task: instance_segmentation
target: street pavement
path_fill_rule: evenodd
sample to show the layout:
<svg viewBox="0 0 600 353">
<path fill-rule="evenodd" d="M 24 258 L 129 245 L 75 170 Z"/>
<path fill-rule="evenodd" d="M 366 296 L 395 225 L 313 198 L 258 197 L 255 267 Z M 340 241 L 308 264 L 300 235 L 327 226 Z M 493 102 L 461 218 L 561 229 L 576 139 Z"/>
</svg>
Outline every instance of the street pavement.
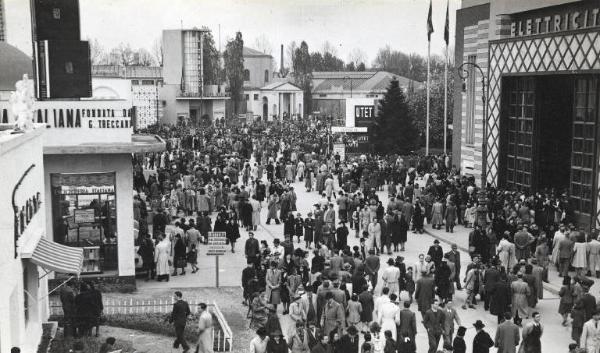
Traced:
<svg viewBox="0 0 600 353">
<path fill-rule="evenodd" d="M 416 234 L 409 232 L 405 252 L 394 253 L 391 257 L 404 256 L 407 267 L 417 263 L 419 253 L 426 253 L 435 238 L 439 238 L 444 252 L 449 251 L 450 247 L 448 243 L 456 242 L 463 250 L 461 280 L 465 275 L 464 271 L 469 262 L 464 250 L 468 247 L 468 230 L 458 225 L 453 234 L 447 233 L 443 230 L 434 230 L 426 225 L 426 234 Z M 545 289 L 544 296 L 535 309 L 541 313 L 544 330 L 542 345 L 545 353 L 566 352 L 570 340 L 570 326 L 564 328 L 561 324 L 561 317 L 558 312 L 559 297 L 554 293 Z M 137 285 L 139 291 L 150 292 L 155 289 L 180 288 L 214 287 L 216 283 L 216 256 L 206 256 L 206 245 L 201 245 L 199 249 L 198 263 L 199 271 L 193 275 L 188 267 L 186 276 L 171 277 L 170 282 L 162 282 L 138 280 Z M 468 328 L 465 340 L 468 347 L 467 352 L 472 352 L 472 340 L 476 332 L 472 324 L 477 320 L 482 320 L 486 325 L 485 330 L 494 338 L 498 318 L 483 310 L 483 301 L 479 301 L 475 309 L 462 309 L 461 305 L 465 302 L 466 292 L 464 290 L 455 292 L 454 305 L 461 319 L 461 324 Z M 241 287 L 241 273 L 246 264 L 242 249 L 248 236 L 246 230 L 240 229 L 241 237 L 237 243 L 235 253 L 228 252 L 219 258 L 219 286 Z M 283 225 L 265 224 L 267 210 L 265 201 L 261 213 L 261 223 L 254 235 L 259 240 L 266 240 L 271 245 L 275 238 L 283 239 Z M 320 199 L 316 192 L 307 193 L 303 183 L 297 182 L 293 184 L 298 197 L 297 208 L 304 218 L 312 209 L 312 205 Z M 424 352 L 428 346 L 427 334 L 421 322 L 421 315 L 417 313 L 418 329 L 416 340 L 418 352 Z M 288 316 L 280 315 L 284 334 L 292 330 L 292 323 Z M 354 233 L 351 229 L 348 242 L 351 247 L 358 244 L 358 239 L 354 237 Z M 386 206 L 387 201 L 387 192 L 379 192 L 378 196 Z M 388 255 L 382 256 L 380 275 L 385 267 Z M 382 280 L 381 279 L 374 293 L 380 294 Z M 407 293 L 403 292 L 400 300 L 407 300 Z M 551 280 L 556 283 L 558 276 L 551 274 Z M 413 303 L 410 309 L 416 312 L 418 307 Z M 441 342 L 439 348 L 443 348 Z M 301 246 L 305 245 L 302 241 Z"/>
</svg>

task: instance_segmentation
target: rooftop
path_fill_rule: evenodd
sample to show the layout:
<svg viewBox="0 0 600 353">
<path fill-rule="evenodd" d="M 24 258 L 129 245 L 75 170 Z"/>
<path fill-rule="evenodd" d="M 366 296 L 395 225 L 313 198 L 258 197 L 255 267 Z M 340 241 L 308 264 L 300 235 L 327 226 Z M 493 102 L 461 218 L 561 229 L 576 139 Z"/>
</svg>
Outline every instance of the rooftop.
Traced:
<svg viewBox="0 0 600 353">
<path fill-rule="evenodd" d="M 131 142 L 119 142 L 101 143 L 97 142 L 89 143 L 82 143 L 78 145 L 71 144 L 67 146 L 44 146 L 44 154 L 121 154 L 136 153 L 159 152 L 166 149 L 166 144 L 164 140 L 157 135 L 133 134 L 131 137 Z"/>
<path fill-rule="evenodd" d="M 95 77 L 120 78 L 141 79 L 145 78 L 154 79 L 162 79 L 162 67 L 158 66 L 131 66 L 109 65 L 92 65 L 92 76 Z"/>
<path fill-rule="evenodd" d="M 246 57 L 267 57 L 272 58 L 272 56 L 258 50 L 243 46 L 243 56 Z"/>
<path fill-rule="evenodd" d="M 369 71 L 367 72 L 313 72 L 313 93 L 337 93 L 343 91 L 350 91 L 375 92 L 386 91 L 394 77 L 398 80 L 401 87 L 407 87 L 411 81 L 410 79 L 384 71 Z M 422 84 L 418 82 L 413 81 L 418 86 Z"/>
<path fill-rule="evenodd" d="M 23 74 L 28 74 L 30 78 L 33 78 L 33 68 L 32 59 L 24 53 L 15 47 L 8 44 L 8 43 L 0 41 L 0 91 L 15 91 L 15 83 L 23 78 Z"/>
</svg>

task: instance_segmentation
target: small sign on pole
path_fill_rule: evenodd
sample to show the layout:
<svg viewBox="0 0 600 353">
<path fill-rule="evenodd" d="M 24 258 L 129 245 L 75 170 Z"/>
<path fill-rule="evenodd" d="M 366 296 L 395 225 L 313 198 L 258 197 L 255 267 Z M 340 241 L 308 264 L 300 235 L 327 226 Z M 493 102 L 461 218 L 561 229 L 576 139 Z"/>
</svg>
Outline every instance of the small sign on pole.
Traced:
<svg viewBox="0 0 600 353">
<path fill-rule="evenodd" d="M 219 288 L 219 256 L 224 254 L 227 249 L 226 232 L 209 232 L 208 237 L 208 248 L 207 255 L 215 255 L 216 284 L 216 288 Z"/>
<path fill-rule="evenodd" d="M 208 232 L 208 246 L 207 255 L 222 255 L 226 252 L 227 248 L 226 239 L 226 232 Z"/>
</svg>

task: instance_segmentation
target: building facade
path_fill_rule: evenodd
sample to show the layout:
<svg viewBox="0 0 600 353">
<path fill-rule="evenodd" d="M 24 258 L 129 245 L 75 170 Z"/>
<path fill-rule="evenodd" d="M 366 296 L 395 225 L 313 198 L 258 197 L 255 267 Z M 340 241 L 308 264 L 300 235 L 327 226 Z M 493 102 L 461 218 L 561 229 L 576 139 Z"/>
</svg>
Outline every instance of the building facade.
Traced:
<svg viewBox="0 0 600 353">
<path fill-rule="evenodd" d="M 6 24 L 5 17 L 6 17 L 5 13 L 4 0 L 0 0 L 0 42 L 6 41 Z"/>
<path fill-rule="evenodd" d="M 462 62 L 473 61 L 482 68 L 486 79 L 484 96 L 479 72 L 473 67 L 459 102 L 461 106 L 461 149 L 460 162 L 462 170 L 477 175 L 483 174 L 487 183 L 507 189 L 533 192 L 551 190 L 567 196 L 581 226 L 600 227 L 599 169 L 600 147 L 598 132 L 600 125 L 599 107 L 600 97 L 600 17 L 600 5 L 595 1 L 526 1 L 504 0 L 489 2 L 489 17 L 464 28 L 464 41 Z M 480 97 L 484 97 L 486 105 L 476 103 L 482 101 Z"/>
<path fill-rule="evenodd" d="M 134 109 L 133 120 L 133 127 L 136 129 L 144 129 L 148 127 L 159 123 L 163 117 L 163 102 L 159 98 L 160 89 L 163 85 L 162 74 L 162 68 L 154 66 L 130 66 L 106 65 L 94 65 L 92 68 L 92 78 L 93 98 L 98 99 L 106 98 L 113 99 L 120 99 L 131 100 Z M 123 89 L 124 85 L 128 87 L 128 92 Z"/>
<path fill-rule="evenodd" d="M 341 126 L 350 126 L 345 122 L 350 120 L 344 117 L 351 116 L 353 112 L 347 112 L 346 108 L 347 104 L 347 100 L 351 101 L 354 99 L 365 99 L 377 101 L 383 98 L 392 79 L 395 77 L 399 80 L 400 86 L 406 92 L 411 84 L 415 89 L 421 86 L 419 83 L 384 71 L 372 71 L 370 72 L 313 72 L 312 89 L 312 109 L 314 114 L 324 116 L 329 116 L 333 118 L 334 125 Z"/>
<path fill-rule="evenodd" d="M 206 29 L 190 29 L 188 30 L 164 30 L 162 35 L 163 51 L 163 84 L 159 91 L 159 97 L 163 106 L 164 116 L 160 123 L 171 124 L 183 123 L 194 125 L 202 123 L 209 123 L 225 117 L 226 111 L 225 107 L 230 95 L 225 91 L 224 85 L 207 85 L 204 80 L 203 69 L 203 35 L 210 30 Z"/>
</svg>

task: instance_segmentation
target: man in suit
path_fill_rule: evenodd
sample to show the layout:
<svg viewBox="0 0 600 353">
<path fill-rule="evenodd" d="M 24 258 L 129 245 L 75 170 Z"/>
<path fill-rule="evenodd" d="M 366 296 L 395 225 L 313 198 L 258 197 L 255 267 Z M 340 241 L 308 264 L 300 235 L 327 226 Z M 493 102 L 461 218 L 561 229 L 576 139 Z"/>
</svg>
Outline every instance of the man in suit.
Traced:
<svg viewBox="0 0 600 353">
<path fill-rule="evenodd" d="M 342 305 L 335 301 L 334 297 L 332 292 L 327 292 L 325 297 L 327 302 L 323 310 L 323 316 L 322 320 L 323 324 L 323 334 L 327 335 L 329 336 L 332 331 L 342 332 L 344 327 L 345 321 L 345 314 Z"/>
<path fill-rule="evenodd" d="M 329 225 L 330 229 L 335 229 L 335 212 L 333 208 L 333 204 L 331 203 L 330 202 L 328 209 L 325 211 L 324 216 L 324 222 Z"/>
<path fill-rule="evenodd" d="M 340 340 L 340 352 L 349 353 L 359 353 L 359 342 L 358 331 L 355 326 L 350 326 L 347 330 L 347 334 L 343 335 Z"/>
<path fill-rule="evenodd" d="M 444 346 L 450 345 L 451 347 L 455 327 L 454 322 L 459 326 L 461 325 L 461 321 L 459 316 L 457 312 L 453 306 L 451 300 L 440 303 L 441 310 L 444 312 L 444 325 L 443 338 Z"/>
<path fill-rule="evenodd" d="M 339 255 L 339 251 L 333 250 L 334 251 L 334 255 L 330 260 L 329 259 L 330 263 L 331 272 L 336 274 L 340 271 L 342 270 L 343 262 L 343 258 Z"/>
<path fill-rule="evenodd" d="M 338 278 L 333 281 L 333 290 L 332 288 L 331 292 L 333 295 L 334 300 L 343 306 L 344 312 L 347 307 L 347 302 L 345 294 L 345 292 L 339 288 L 341 283 L 340 279 Z"/>
<path fill-rule="evenodd" d="M 595 296 L 594 296 L 589 293 L 589 289 L 590 289 L 588 285 L 582 285 L 583 293 L 581 296 L 579 300 L 583 303 L 584 313 L 584 321 L 587 321 L 592 318 L 593 314 L 596 310 L 596 300 Z"/>
<path fill-rule="evenodd" d="M 512 316 L 510 312 L 503 313 L 503 322 L 498 325 L 494 341 L 495 341 L 495 345 L 498 349 L 497 353 L 516 353 L 516 348 L 519 344 L 520 339 L 519 332 L 519 327 L 511 320 Z"/>
<path fill-rule="evenodd" d="M 444 313 L 440 309 L 438 305 L 440 301 L 436 298 L 434 298 L 429 309 L 424 313 L 423 318 L 423 324 L 427 331 L 428 336 L 429 346 L 428 353 L 436 353 L 439 343 L 441 337 L 443 332 L 444 318 Z"/>
<path fill-rule="evenodd" d="M 558 244 L 560 277 L 563 277 L 567 275 L 572 255 L 573 249 L 573 242 L 570 240 L 568 234 L 564 239 L 560 240 Z"/>
<path fill-rule="evenodd" d="M 584 349 L 588 352 L 595 353 L 600 351 L 600 311 L 596 310 L 593 315 L 591 319 L 584 324 L 580 340 L 580 347 Z"/>
<path fill-rule="evenodd" d="M 401 310 L 399 315 L 400 317 L 400 324 L 398 329 L 398 333 L 399 337 L 409 337 L 413 342 L 417 333 L 416 318 L 416 314 L 410 310 L 410 302 L 405 300 L 404 304 L 404 309 Z"/>
<path fill-rule="evenodd" d="M 175 300 L 169 322 L 174 324 L 175 327 L 176 339 L 173 344 L 173 347 L 177 349 L 181 345 L 184 353 L 188 352 L 190 348 L 185 339 L 184 334 L 187 318 L 191 313 L 188 303 L 182 299 L 182 294 L 179 290 L 174 293 Z"/>
<path fill-rule="evenodd" d="M 484 302 L 484 310 L 489 310 L 490 300 L 490 295 L 489 293 L 491 288 L 494 288 L 496 283 L 500 280 L 500 271 L 496 268 L 496 264 L 492 262 L 492 265 L 485 270 L 483 276 L 484 292 L 483 296 Z"/>
<path fill-rule="evenodd" d="M 249 238 L 246 240 L 245 247 L 245 255 L 248 261 L 256 265 L 258 264 L 258 257 L 260 253 L 259 245 L 259 241 L 255 238 L 254 239 L 254 234 L 251 230 L 248 234 Z"/>
<path fill-rule="evenodd" d="M 365 260 L 365 270 L 368 276 L 374 290 L 377 284 L 378 278 L 378 271 L 380 267 L 380 257 L 375 255 L 375 249 L 369 249 L 369 254 Z"/>
<path fill-rule="evenodd" d="M 454 227 L 457 217 L 457 209 L 454 203 L 455 202 L 449 201 L 445 211 L 445 220 L 446 232 L 454 233 L 453 232 Z"/>
<path fill-rule="evenodd" d="M 331 292 L 331 288 L 330 287 L 331 283 L 327 280 L 325 280 L 321 286 L 317 289 L 317 314 L 319 324 L 322 316 L 323 310 L 326 304 L 327 300 L 326 298 L 327 294 Z"/>
<path fill-rule="evenodd" d="M 420 277 L 416 284 L 415 298 L 418 304 L 418 309 L 421 313 L 423 317 L 427 311 L 430 310 L 431 306 L 434 301 L 434 286 L 435 288 L 434 280 L 428 272 L 423 272 L 421 278 Z"/>
</svg>

